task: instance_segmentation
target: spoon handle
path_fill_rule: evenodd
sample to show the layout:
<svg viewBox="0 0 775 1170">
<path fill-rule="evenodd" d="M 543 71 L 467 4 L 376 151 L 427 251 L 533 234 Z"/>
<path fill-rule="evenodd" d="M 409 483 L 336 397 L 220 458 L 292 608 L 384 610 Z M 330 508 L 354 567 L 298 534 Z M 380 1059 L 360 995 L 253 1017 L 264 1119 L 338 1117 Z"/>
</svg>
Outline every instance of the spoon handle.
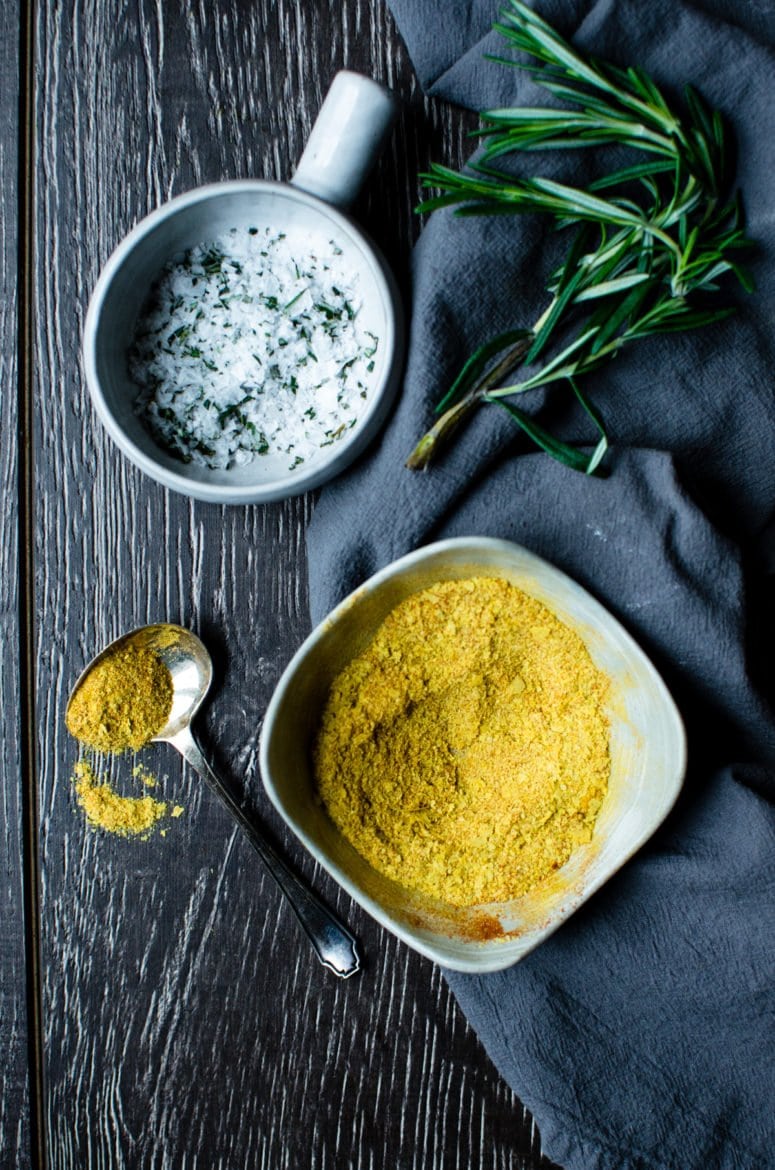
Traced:
<svg viewBox="0 0 775 1170">
<path fill-rule="evenodd" d="M 227 807 L 246 835 L 286 897 L 313 946 L 321 963 L 342 978 L 347 978 L 361 969 L 356 941 L 349 932 L 306 885 L 289 869 L 285 862 L 269 844 L 258 827 L 247 816 L 225 784 L 209 765 L 189 729 L 185 729 L 168 741 L 176 747 L 186 760 L 211 787 Z"/>
</svg>

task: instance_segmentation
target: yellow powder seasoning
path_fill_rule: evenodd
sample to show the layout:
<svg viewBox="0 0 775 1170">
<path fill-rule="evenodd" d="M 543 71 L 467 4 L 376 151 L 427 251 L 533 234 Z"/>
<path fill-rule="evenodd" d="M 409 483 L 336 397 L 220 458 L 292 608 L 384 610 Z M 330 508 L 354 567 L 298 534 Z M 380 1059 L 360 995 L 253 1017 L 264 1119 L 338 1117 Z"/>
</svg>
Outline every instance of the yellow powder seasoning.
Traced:
<svg viewBox="0 0 775 1170">
<path fill-rule="evenodd" d="M 440 583 L 407 599 L 390 613 L 366 651 L 350 663 L 333 683 L 313 750 L 318 792 L 332 819 L 357 850 L 379 871 L 409 888 L 460 907 L 507 900 L 529 891 L 563 865 L 578 846 L 589 841 L 607 788 L 610 769 L 608 720 L 604 711 L 610 682 L 592 662 L 583 640 L 538 601 L 501 579 L 476 578 Z"/>
<path fill-rule="evenodd" d="M 173 694 L 172 679 L 166 666 L 151 649 L 130 643 L 116 647 L 100 659 L 88 673 L 71 699 L 66 714 L 66 724 L 70 733 L 82 743 L 100 753 L 118 753 L 143 747 L 162 729 L 169 717 Z M 75 766 L 73 778 L 77 801 L 91 825 L 122 836 L 147 838 L 158 821 L 167 816 L 178 817 L 184 811 L 180 805 L 170 810 L 166 802 L 154 799 L 148 794 L 138 797 L 124 796 L 98 780 L 90 763 L 82 758 Z M 132 769 L 133 777 L 147 789 L 155 789 L 158 779 L 141 764 Z"/>
<path fill-rule="evenodd" d="M 106 783 L 101 783 L 88 760 L 81 759 L 74 766 L 74 781 L 77 801 L 88 821 L 93 826 L 125 837 L 138 836 L 147 837 L 158 821 L 166 816 L 168 807 L 166 802 L 156 800 L 148 795 L 141 797 L 126 797 L 117 793 Z"/>
<path fill-rule="evenodd" d="M 155 788 L 158 783 L 157 779 L 154 774 L 149 771 L 144 765 L 138 764 L 132 770 L 132 774 L 135 779 L 140 780 L 145 787 L 151 789 Z"/>
<path fill-rule="evenodd" d="M 69 732 L 80 741 L 99 752 L 120 752 L 128 749 L 137 750 L 149 742 L 165 726 L 172 706 L 173 690 L 169 669 L 152 650 L 129 643 L 112 651 L 94 665 L 71 698 L 66 715 L 66 724 Z"/>
</svg>

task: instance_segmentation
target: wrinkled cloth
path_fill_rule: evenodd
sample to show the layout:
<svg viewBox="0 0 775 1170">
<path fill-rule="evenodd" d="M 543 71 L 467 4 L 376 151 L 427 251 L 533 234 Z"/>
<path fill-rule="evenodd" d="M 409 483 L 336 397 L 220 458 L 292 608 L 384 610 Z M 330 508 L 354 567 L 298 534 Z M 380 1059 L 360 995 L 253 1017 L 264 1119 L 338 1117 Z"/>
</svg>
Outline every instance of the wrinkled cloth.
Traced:
<svg viewBox="0 0 775 1170">
<path fill-rule="evenodd" d="M 676 101 L 689 80 L 726 114 L 736 133 L 749 234 L 757 241 L 755 295 L 734 292 L 739 314 L 704 331 L 641 341 L 584 382 L 614 441 L 607 479 L 585 478 L 533 449 L 501 410 L 481 407 L 446 454 L 424 474 L 404 470 L 404 460 L 433 419 L 432 410 L 467 356 L 496 331 L 533 324 L 546 305 L 545 282 L 565 242 L 539 217 L 456 218 L 448 209 L 431 215 L 414 253 L 410 342 L 402 395 L 385 433 L 353 470 L 323 491 L 308 537 L 311 610 L 315 622 L 368 575 L 415 547 L 449 536 L 480 534 L 515 540 L 572 575 L 619 618 L 659 667 L 681 710 L 688 731 L 689 769 L 678 805 L 647 845 L 549 939 L 508 971 L 479 977 L 445 973 L 459 1004 L 504 1078 L 535 1115 L 546 1154 L 568 1170 L 760 1170 L 775 1166 L 773 963 L 775 860 L 775 723 L 772 710 L 772 523 L 775 499 L 775 6 L 740 0 L 537 0 L 538 10 L 578 46 L 604 59 L 645 67 Z M 511 51 L 492 29 L 497 0 L 390 0 L 420 79 L 427 92 L 474 109 L 551 101 L 527 73 L 485 60 L 485 53 Z M 529 408 L 569 440 L 595 445 L 596 436 L 568 393 L 535 393 Z M 544 173 L 583 183 L 592 161 L 575 151 L 519 157 L 520 174 Z"/>
</svg>

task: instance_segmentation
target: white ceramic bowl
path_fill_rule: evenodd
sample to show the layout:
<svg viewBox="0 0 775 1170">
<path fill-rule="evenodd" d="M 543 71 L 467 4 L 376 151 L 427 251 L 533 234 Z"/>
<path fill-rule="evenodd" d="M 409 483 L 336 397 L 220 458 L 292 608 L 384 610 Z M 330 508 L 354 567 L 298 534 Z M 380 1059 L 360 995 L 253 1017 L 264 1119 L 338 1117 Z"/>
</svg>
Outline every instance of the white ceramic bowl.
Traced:
<svg viewBox="0 0 775 1170">
<path fill-rule="evenodd" d="M 384 423 L 399 384 L 403 355 L 403 324 L 400 300 L 394 280 L 380 252 L 345 212 L 382 146 L 395 114 L 394 96 L 371 80 L 342 70 L 334 80 L 291 183 L 244 180 L 206 185 L 173 199 L 142 220 L 114 251 L 100 276 L 91 299 L 84 328 L 83 353 L 87 385 L 99 417 L 114 442 L 135 465 L 168 488 L 205 501 L 228 504 L 264 503 L 313 489 L 339 473 L 362 452 Z M 321 449 L 296 469 L 289 470 L 287 458 L 266 455 L 234 469 L 216 470 L 179 460 L 159 445 L 134 412 L 138 389 L 129 375 L 128 356 L 138 318 L 152 288 L 168 262 L 178 259 L 189 249 L 226 233 L 232 228 L 245 229 L 255 225 L 285 231 L 296 238 L 333 239 L 358 279 L 363 302 L 358 321 L 379 339 L 365 410 L 354 427 L 332 446 Z"/>
<path fill-rule="evenodd" d="M 679 713 L 655 668 L 621 625 L 579 585 L 545 561 L 517 545 L 487 538 L 460 538 L 431 545 L 405 556 L 372 577 L 338 606 L 312 633 L 291 661 L 278 684 L 266 714 L 261 740 L 261 767 L 265 787 L 276 808 L 310 852 L 375 919 L 417 951 L 451 969 L 470 972 L 494 971 L 512 965 L 548 936 L 649 838 L 670 810 L 681 787 L 685 766 L 685 737 Z M 542 602 L 582 636 L 594 661 L 611 679 L 611 773 L 609 786 L 591 843 L 577 850 L 547 884 L 517 899 L 460 910 L 433 902 L 379 875 L 345 840 L 315 797 L 309 750 L 331 682 L 347 662 L 365 648 L 388 613 L 407 596 L 435 582 L 474 576 L 503 577 Z"/>
</svg>

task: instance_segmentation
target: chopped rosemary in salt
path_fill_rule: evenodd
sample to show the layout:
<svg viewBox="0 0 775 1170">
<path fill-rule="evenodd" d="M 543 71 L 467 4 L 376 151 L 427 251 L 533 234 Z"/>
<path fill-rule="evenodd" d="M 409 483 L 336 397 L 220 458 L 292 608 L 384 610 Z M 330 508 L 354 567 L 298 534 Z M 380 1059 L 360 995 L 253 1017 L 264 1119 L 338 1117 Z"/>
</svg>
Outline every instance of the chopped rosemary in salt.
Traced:
<svg viewBox="0 0 775 1170">
<path fill-rule="evenodd" d="M 140 391 L 134 408 L 159 443 L 182 460 L 220 469 L 243 465 L 260 456 L 281 456 L 291 471 L 322 449 L 337 442 L 355 425 L 368 402 L 378 338 L 359 324 L 360 278 L 332 239 L 252 227 L 232 230 L 217 239 L 197 245 L 165 269 L 137 325 L 130 355 L 130 372 Z"/>
</svg>

